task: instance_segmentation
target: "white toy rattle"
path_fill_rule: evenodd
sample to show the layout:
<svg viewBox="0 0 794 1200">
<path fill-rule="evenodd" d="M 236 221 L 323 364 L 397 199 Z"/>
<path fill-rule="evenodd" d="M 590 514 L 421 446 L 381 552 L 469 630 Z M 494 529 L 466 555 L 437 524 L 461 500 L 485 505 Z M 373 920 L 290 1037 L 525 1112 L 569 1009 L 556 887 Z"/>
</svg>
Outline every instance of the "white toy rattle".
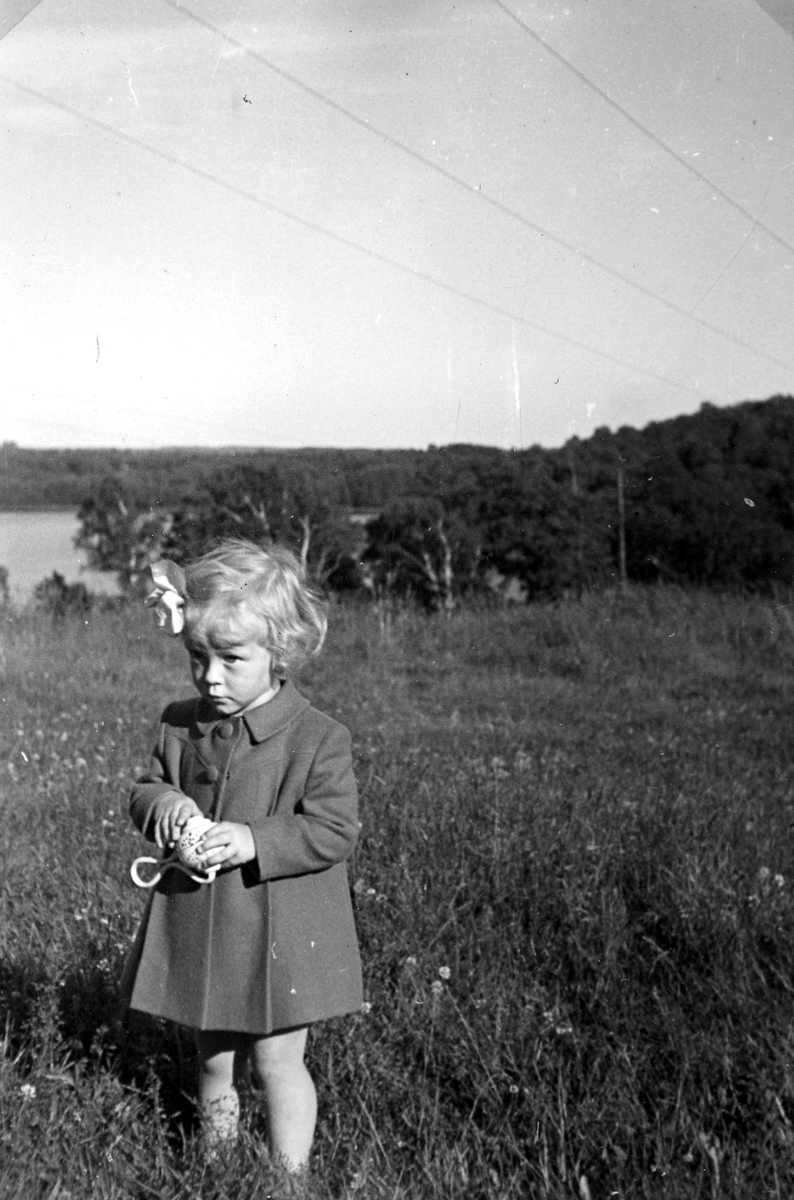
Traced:
<svg viewBox="0 0 794 1200">
<path fill-rule="evenodd" d="M 194 816 L 187 821 L 171 855 L 163 859 L 144 856 L 138 858 L 133 862 L 130 871 L 133 882 L 140 888 L 150 888 L 157 884 L 167 869 L 172 868 L 180 870 L 196 882 L 203 884 L 212 883 L 220 865 L 205 866 L 203 861 L 207 854 L 197 852 L 197 846 L 204 836 L 216 823 L 203 816 Z M 153 864 L 159 868 L 151 879 L 145 880 L 139 875 L 139 867 L 143 864 Z"/>
</svg>

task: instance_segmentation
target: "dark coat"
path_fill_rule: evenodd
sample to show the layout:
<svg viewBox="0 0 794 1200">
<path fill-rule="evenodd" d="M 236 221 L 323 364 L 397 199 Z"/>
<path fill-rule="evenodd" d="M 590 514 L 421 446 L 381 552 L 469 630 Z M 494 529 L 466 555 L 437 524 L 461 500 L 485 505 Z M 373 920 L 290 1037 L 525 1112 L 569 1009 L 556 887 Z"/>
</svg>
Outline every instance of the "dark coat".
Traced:
<svg viewBox="0 0 794 1200">
<path fill-rule="evenodd" d="M 153 892 L 123 974 L 122 989 L 134 1008 L 198 1029 L 219 1029 L 264 1034 L 355 1011 L 362 1003 L 361 969 L 345 863 L 360 832 L 348 730 L 314 708 L 287 681 L 271 701 L 239 717 L 217 720 L 201 699 L 173 703 L 164 712 L 150 766 L 133 788 L 130 811 L 135 825 L 152 840 L 154 822 L 178 790 L 192 798 L 207 817 L 249 824 L 256 844 L 256 858 L 244 866 L 219 872 L 212 884 L 199 884 L 178 870 L 168 870 Z"/>
</svg>

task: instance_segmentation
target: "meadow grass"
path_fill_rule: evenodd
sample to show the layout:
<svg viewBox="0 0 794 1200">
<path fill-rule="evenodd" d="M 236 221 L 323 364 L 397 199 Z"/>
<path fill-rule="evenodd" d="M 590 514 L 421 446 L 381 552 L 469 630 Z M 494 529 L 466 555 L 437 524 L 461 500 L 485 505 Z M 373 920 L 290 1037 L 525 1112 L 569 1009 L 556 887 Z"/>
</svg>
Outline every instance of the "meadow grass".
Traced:
<svg viewBox="0 0 794 1200">
<path fill-rule="evenodd" d="M 794 624 L 789 605 L 661 588 L 442 618 L 397 609 L 333 608 L 328 647 L 297 682 L 314 701 L 352 729 L 362 801 L 363 836 L 350 867 L 365 968 L 366 1011 L 314 1029 L 308 1051 L 321 1105 L 312 1176 L 319 1199 L 575 1198 L 790 1197 L 794 1192 L 794 939 L 791 720 L 794 703 Z M 226 1197 L 263 1200 L 277 1183 L 262 1147 L 262 1100 L 251 1094 L 237 1153 L 218 1165 L 202 1158 L 193 1118 L 194 1058 L 189 1034 L 121 1010 L 116 986 L 144 900 L 129 881 L 128 864 L 144 845 L 126 818 L 128 784 L 146 760 L 156 718 L 167 700 L 190 693 L 184 650 L 152 629 L 148 614 L 133 610 L 53 623 L 38 614 L 5 612 L 0 639 L 2 922 L 0 926 L 0 1197 L 4 1200 Z"/>
</svg>

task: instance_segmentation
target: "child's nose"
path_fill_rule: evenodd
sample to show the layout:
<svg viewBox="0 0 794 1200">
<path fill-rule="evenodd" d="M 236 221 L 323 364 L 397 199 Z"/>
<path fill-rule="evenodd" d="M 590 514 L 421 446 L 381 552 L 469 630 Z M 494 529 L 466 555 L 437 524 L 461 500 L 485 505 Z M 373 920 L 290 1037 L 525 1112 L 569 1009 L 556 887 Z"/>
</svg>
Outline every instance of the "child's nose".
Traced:
<svg viewBox="0 0 794 1200">
<path fill-rule="evenodd" d="M 204 671 L 204 678 L 207 683 L 220 682 L 221 678 L 221 663 L 217 660 L 209 659 L 206 664 Z"/>
</svg>

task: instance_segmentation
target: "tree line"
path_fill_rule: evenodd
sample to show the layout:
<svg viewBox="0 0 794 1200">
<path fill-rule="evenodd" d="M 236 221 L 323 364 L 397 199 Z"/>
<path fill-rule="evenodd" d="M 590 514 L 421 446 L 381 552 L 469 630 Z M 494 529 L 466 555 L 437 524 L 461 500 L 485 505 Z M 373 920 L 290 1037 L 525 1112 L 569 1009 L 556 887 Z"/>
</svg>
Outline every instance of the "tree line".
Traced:
<svg viewBox="0 0 794 1200">
<path fill-rule="evenodd" d="M 433 610 L 452 609 L 462 598 L 486 595 L 528 600 L 581 592 L 623 581 L 666 581 L 767 592 L 794 584 L 794 397 L 778 396 L 723 409 L 705 403 L 697 413 L 636 428 L 598 429 L 588 440 L 572 439 L 562 448 L 507 451 L 475 445 L 432 446 L 425 451 L 306 450 L 302 451 L 161 452 L 191 475 L 164 478 L 164 461 L 151 451 L 96 481 L 80 502 L 78 546 L 87 551 L 92 566 L 116 572 L 123 586 L 133 588 L 149 563 L 164 555 L 180 562 L 194 557 L 220 536 L 237 536 L 264 543 L 272 539 L 291 545 L 315 581 L 330 592 L 409 598 Z"/>
</svg>

